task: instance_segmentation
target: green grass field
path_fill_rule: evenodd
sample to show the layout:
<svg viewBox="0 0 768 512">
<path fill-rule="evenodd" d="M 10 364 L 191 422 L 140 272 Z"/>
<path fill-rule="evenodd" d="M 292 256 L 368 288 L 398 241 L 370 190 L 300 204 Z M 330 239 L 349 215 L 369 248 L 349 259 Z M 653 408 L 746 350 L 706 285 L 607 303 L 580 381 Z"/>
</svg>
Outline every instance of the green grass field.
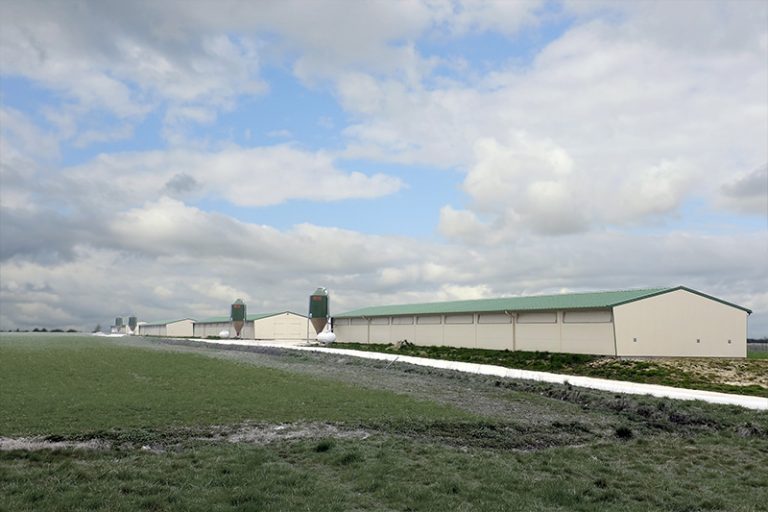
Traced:
<svg viewBox="0 0 768 512">
<path fill-rule="evenodd" d="M 449 347 L 437 347 L 405 345 L 396 350 L 390 345 L 379 344 L 335 343 L 332 347 L 369 351 L 384 352 L 438 359 L 497 365 L 502 367 L 594 377 L 739 394 L 768 397 L 768 353 L 753 353 L 745 360 L 721 360 L 717 359 L 688 361 L 681 359 L 673 363 L 656 359 L 638 360 L 622 359 L 600 356 L 541 352 L 503 351 Z M 730 384 L 735 375 L 742 378 L 765 381 L 766 385 L 752 383 L 741 385 Z M 719 370 L 725 372 L 722 379 L 717 379 Z"/>
<path fill-rule="evenodd" d="M 768 414 L 743 409 L 581 391 L 567 387 L 508 381 L 401 367 L 386 367 L 318 355 L 228 352 L 147 341 L 64 336 L 0 336 L 0 437 L 55 442 L 92 442 L 91 448 L 19 448 L 0 451 L 0 511 L 143 510 L 231 511 L 238 510 L 404 510 L 745 511 L 765 510 L 768 496 L 765 480 L 768 463 Z M 283 427 L 305 431 L 302 436 L 236 437 L 241 432 L 281 432 Z"/>
</svg>

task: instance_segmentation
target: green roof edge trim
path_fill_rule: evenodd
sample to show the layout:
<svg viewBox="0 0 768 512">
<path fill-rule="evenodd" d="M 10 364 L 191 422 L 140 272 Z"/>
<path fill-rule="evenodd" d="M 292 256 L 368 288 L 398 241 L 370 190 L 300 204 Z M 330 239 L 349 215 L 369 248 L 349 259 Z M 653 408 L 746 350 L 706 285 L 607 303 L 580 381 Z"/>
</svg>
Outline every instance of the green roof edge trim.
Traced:
<svg viewBox="0 0 768 512">
<path fill-rule="evenodd" d="M 140 322 L 140 325 L 146 326 L 150 326 L 165 325 L 179 322 L 187 320 L 196 321 L 195 319 L 187 317 L 183 318 L 166 321 L 160 321 L 144 322 Z"/>
<path fill-rule="evenodd" d="M 613 305 L 616 306 L 633 302 L 643 299 L 664 294 L 675 291 L 682 290 L 704 297 L 709 299 L 744 311 L 751 315 L 753 311 L 752 310 L 724 300 L 688 287 L 680 285 L 676 287 L 670 288 L 659 292 L 618 303 Z"/>
<path fill-rule="evenodd" d="M 289 313 L 299 316 L 306 317 L 292 311 L 287 310 L 285 311 L 270 313 L 265 313 L 247 314 L 246 321 L 253 321 Z M 226 316 L 219 317 L 212 317 L 194 322 L 197 323 L 223 323 L 231 321 L 230 317 Z"/>
<path fill-rule="evenodd" d="M 389 316 L 416 314 L 426 315 L 431 314 L 512 311 L 539 311 L 589 309 L 606 309 L 678 290 L 683 290 L 747 312 L 751 314 L 751 310 L 683 286 L 644 289 L 570 293 L 566 294 L 538 295 L 523 297 L 515 297 L 483 299 L 375 306 L 360 308 L 335 315 L 334 318 Z"/>
</svg>

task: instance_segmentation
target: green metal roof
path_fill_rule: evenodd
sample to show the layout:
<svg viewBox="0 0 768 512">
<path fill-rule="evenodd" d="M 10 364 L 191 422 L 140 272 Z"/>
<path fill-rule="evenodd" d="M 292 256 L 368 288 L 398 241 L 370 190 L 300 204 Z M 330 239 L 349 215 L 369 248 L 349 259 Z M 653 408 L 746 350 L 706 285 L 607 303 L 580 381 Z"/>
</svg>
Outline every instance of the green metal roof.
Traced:
<svg viewBox="0 0 768 512">
<path fill-rule="evenodd" d="M 161 325 L 165 325 L 174 323 L 186 320 L 191 320 L 194 322 L 195 320 L 191 318 L 179 318 L 181 319 L 176 319 L 164 321 L 160 321 L 144 322 L 140 325 L 152 326 Z"/>
<path fill-rule="evenodd" d="M 279 315 L 286 313 L 290 313 L 297 314 L 290 311 L 281 311 L 283 312 L 272 313 L 268 313 L 248 314 L 245 321 L 251 321 L 258 320 L 269 317 Z M 213 317 L 201 320 L 195 323 L 224 323 L 232 321 L 229 316 L 220 316 L 218 317 Z M 304 316 L 303 314 L 298 316 Z"/>
<path fill-rule="evenodd" d="M 418 314 L 433 314 L 510 311 L 537 311 L 579 309 L 592 309 L 609 308 L 641 299 L 682 289 L 751 313 L 750 310 L 685 287 L 680 286 L 671 288 L 658 288 L 549 295 L 456 301 L 398 305 L 366 307 L 333 316 L 337 318 L 387 316 Z"/>
</svg>

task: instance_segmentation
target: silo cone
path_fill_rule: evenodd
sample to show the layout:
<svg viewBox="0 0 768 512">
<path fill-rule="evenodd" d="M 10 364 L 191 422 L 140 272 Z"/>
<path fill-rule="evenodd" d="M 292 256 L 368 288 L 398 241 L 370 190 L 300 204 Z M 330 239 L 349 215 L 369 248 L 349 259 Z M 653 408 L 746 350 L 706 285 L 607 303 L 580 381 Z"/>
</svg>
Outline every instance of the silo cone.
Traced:
<svg viewBox="0 0 768 512">
<path fill-rule="evenodd" d="M 131 333 L 132 334 L 136 332 L 137 322 L 137 317 L 133 316 L 130 316 L 128 320 L 128 326 Z"/>
<path fill-rule="evenodd" d="M 329 299 L 327 290 L 324 288 L 317 288 L 310 297 L 309 306 L 309 315 L 312 324 L 318 334 L 321 333 L 327 324 L 329 313 Z"/>
<path fill-rule="evenodd" d="M 233 327 L 236 333 L 236 337 L 239 338 L 242 329 L 246 319 L 246 306 L 241 299 L 237 299 L 231 306 L 231 313 L 230 317 L 233 323 Z"/>
</svg>

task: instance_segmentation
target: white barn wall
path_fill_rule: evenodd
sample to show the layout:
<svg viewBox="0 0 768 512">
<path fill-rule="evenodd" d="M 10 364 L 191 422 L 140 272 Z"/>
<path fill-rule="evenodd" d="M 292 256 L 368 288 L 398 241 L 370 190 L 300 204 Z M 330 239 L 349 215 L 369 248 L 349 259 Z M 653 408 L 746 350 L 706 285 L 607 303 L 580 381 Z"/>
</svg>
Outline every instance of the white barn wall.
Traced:
<svg viewBox="0 0 768 512">
<path fill-rule="evenodd" d="M 254 326 L 252 322 L 246 321 L 243 326 L 241 330 L 241 336 L 240 334 L 241 339 L 254 339 Z M 228 330 L 230 333 L 230 337 L 235 337 L 236 333 L 235 329 L 231 322 Z"/>
<path fill-rule="evenodd" d="M 615 355 L 613 312 L 607 308 L 602 310 L 571 311 L 560 312 L 558 319 L 561 326 L 561 351 L 568 353 L 606 355 Z"/>
<path fill-rule="evenodd" d="M 194 336 L 199 338 L 218 337 L 222 331 L 228 331 L 231 337 L 235 337 L 235 330 L 232 321 L 228 321 L 224 322 L 196 322 L 194 325 Z M 248 339 L 253 339 L 253 327 L 251 322 L 245 322 L 241 331 L 241 338 Z"/>
<path fill-rule="evenodd" d="M 247 323 L 251 329 L 250 338 L 255 339 L 306 339 L 308 330 L 308 318 L 288 311 L 279 314 L 254 320 Z M 310 328 L 310 335 L 314 333 L 314 329 Z"/>
<path fill-rule="evenodd" d="M 443 315 L 418 315 L 415 320 L 416 324 L 414 330 L 414 336 L 413 343 L 426 346 L 441 346 L 445 344 L 444 339 L 445 328 Z"/>
<path fill-rule="evenodd" d="M 601 324 L 571 324 L 565 323 L 561 324 L 562 328 L 561 351 L 569 353 L 605 355 L 615 355 L 615 346 L 614 341 L 613 322 Z"/>
<path fill-rule="evenodd" d="M 190 319 L 185 319 L 179 321 L 173 322 L 166 324 L 166 331 L 165 335 L 171 337 L 192 337 L 194 333 L 193 330 L 194 321 Z"/>
<path fill-rule="evenodd" d="M 368 327 L 367 322 L 363 325 L 355 325 L 350 318 L 343 318 L 341 319 L 334 319 L 334 332 L 337 336 L 337 341 L 343 341 L 339 338 L 340 334 L 344 337 L 344 342 L 357 343 L 368 343 Z"/>
<path fill-rule="evenodd" d="M 479 313 L 476 319 L 477 323 L 476 330 L 476 348 L 498 350 L 513 350 L 515 330 L 514 321 L 514 315 L 509 313 Z"/>
<path fill-rule="evenodd" d="M 616 340 L 619 356 L 668 356 L 723 357 L 746 357 L 746 340 L 747 312 L 685 290 L 678 290 L 617 306 L 614 311 L 616 327 Z"/>
<path fill-rule="evenodd" d="M 467 315 L 448 315 L 444 318 L 443 339 L 443 346 L 475 348 L 477 343 L 476 334 L 475 314 Z M 458 316 L 465 317 L 472 323 L 452 323 L 450 322 L 463 321 L 463 319 L 453 319 Z"/>
<path fill-rule="evenodd" d="M 370 343 L 390 343 L 391 337 L 391 319 L 388 317 L 382 317 L 378 318 L 372 318 L 369 324 L 369 330 L 368 339 Z M 381 340 L 383 341 L 376 341 Z"/>
<path fill-rule="evenodd" d="M 185 319 L 165 324 L 141 324 L 137 326 L 138 335 L 157 336 L 180 337 L 190 337 L 194 335 L 194 320 L 188 319 Z"/>
<path fill-rule="evenodd" d="M 564 316 L 562 312 L 548 312 L 544 314 L 524 313 L 522 323 L 516 323 L 512 313 L 485 313 L 462 315 L 436 315 L 383 317 L 368 319 L 338 319 L 333 326 L 338 342 L 373 343 L 386 344 L 404 340 L 423 346 L 445 346 L 499 350 L 516 350 L 584 353 L 589 354 L 614 354 L 613 326 L 609 310 L 599 312 L 584 312 L 578 323 L 562 323 Z"/>
<path fill-rule="evenodd" d="M 194 325 L 194 337 L 205 338 L 211 336 L 218 337 L 221 331 L 225 330 L 230 332 L 234 337 L 234 329 L 231 321 L 224 322 L 196 322 Z"/>
<path fill-rule="evenodd" d="M 162 324 L 145 324 L 139 326 L 139 335 L 154 336 L 166 336 L 166 325 Z"/>
<path fill-rule="evenodd" d="M 516 333 L 515 344 L 517 350 L 526 351 L 540 351 L 561 352 L 560 333 L 560 325 L 557 323 L 518 323 L 516 326 Z"/>
<path fill-rule="evenodd" d="M 398 316 L 392 317 L 392 323 L 390 333 L 390 343 L 402 340 L 407 340 L 416 344 L 416 332 L 415 315 L 407 315 L 405 316 Z"/>
</svg>

